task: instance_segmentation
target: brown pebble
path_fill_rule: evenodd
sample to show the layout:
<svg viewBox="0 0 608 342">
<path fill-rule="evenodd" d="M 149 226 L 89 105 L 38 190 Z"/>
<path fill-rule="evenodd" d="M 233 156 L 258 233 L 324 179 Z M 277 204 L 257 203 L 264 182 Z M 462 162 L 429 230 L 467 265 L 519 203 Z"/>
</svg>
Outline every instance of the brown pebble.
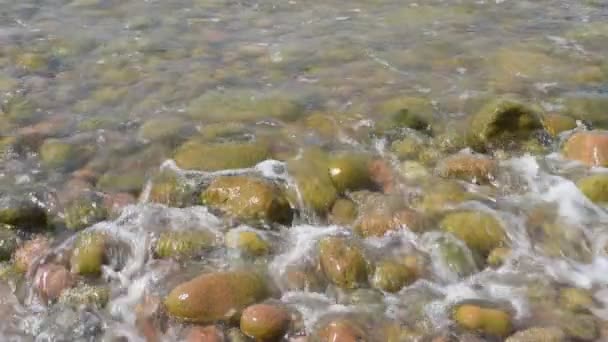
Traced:
<svg viewBox="0 0 608 342">
<path fill-rule="evenodd" d="M 581 132 L 575 133 L 568 139 L 564 145 L 563 152 L 566 158 L 579 161 L 588 166 L 608 166 L 608 131 L 593 130 L 595 131 Z"/>
<path fill-rule="evenodd" d="M 320 329 L 319 334 L 318 332 L 320 342 L 353 342 L 366 341 L 366 334 L 361 328 L 347 320 L 337 320 L 329 323 Z"/>
<path fill-rule="evenodd" d="M 145 337 L 147 342 L 157 342 L 162 341 L 160 337 L 166 329 L 166 317 L 162 308 L 162 300 L 157 296 L 145 294 L 141 302 L 135 308 L 136 319 L 135 324 L 140 333 Z"/>
<path fill-rule="evenodd" d="M 269 304 L 256 304 L 248 307 L 243 311 L 240 322 L 241 331 L 245 334 L 259 341 L 273 341 L 278 339 L 284 335 L 289 327 L 290 317 L 289 312 L 281 306 Z"/>
<path fill-rule="evenodd" d="M 96 182 L 100 175 L 91 168 L 86 166 L 84 167 L 79 169 L 73 172 L 72 175 L 75 179 L 78 179 L 83 180 L 89 182 Z"/>
<path fill-rule="evenodd" d="M 56 264 L 49 264 L 39 267 L 37 270 L 34 283 L 37 290 L 43 300 L 47 301 L 56 299 L 60 296 L 64 289 L 71 287 L 73 281 L 69 270 L 64 266 Z"/>
<path fill-rule="evenodd" d="M 124 192 L 119 193 L 107 194 L 104 198 L 103 204 L 107 211 L 113 216 L 117 216 L 121 213 L 123 208 L 128 205 L 136 203 L 137 199 L 132 195 L 128 193 Z"/>
<path fill-rule="evenodd" d="M 213 326 L 207 326 L 203 327 L 199 326 L 195 326 L 191 328 L 186 340 L 188 342 L 223 342 L 225 339 L 223 331 L 219 327 L 211 325 Z"/>
<path fill-rule="evenodd" d="M 395 191 L 396 187 L 396 181 L 395 177 L 394 172 L 388 161 L 381 159 L 377 159 L 370 162 L 368 168 L 372 181 L 378 185 L 382 189 L 384 193 L 390 193 Z"/>
<path fill-rule="evenodd" d="M 15 267 L 19 270 L 23 272 L 30 272 L 32 267 L 38 259 L 49 251 L 50 247 L 50 242 L 48 238 L 40 236 L 38 236 L 26 242 L 20 247 L 15 251 L 14 257 L 14 261 Z"/>
</svg>

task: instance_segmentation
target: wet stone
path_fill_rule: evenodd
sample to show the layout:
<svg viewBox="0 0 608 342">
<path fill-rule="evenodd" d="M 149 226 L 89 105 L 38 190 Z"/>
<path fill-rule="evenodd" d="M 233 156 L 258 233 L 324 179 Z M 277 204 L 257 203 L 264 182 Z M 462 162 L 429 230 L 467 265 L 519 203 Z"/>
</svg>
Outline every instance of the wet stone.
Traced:
<svg viewBox="0 0 608 342">
<path fill-rule="evenodd" d="M 157 296 L 148 294 L 144 294 L 141 301 L 135 308 L 135 326 L 139 331 L 148 341 L 155 342 L 160 341 L 163 333 L 167 327 L 167 318 L 165 314 L 161 299 Z"/>
<path fill-rule="evenodd" d="M 145 182 L 144 172 L 141 170 L 134 169 L 121 172 L 112 170 L 105 173 L 98 179 L 96 187 L 105 192 L 124 192 L 137 195 L 141 192 Z"/>
<path fill-rule="evenodd" d="M 560 328 L 556 327 L 536 327 L 520 331 L 519 331 L 507 338 L 505 342 L 534 342 L 538 341 L 549 342 L 563 342 L 567 341 L 566 335 Z"/>
<path fill-rule="evenodd" d="M 538 109 L 510 98 L 500 98 L 487 103 L 472 117 L 469 130 L 469 142 L 475 147 L 479 148 L 506 147 L 512 142 L 517 142 L 529 138 L 534 131 L 542 127 L 540 120 L 540 115 Z"/>
<path fill-rule="evenodd" d="M 8 196 L 4 196 L 0 198 L 0 223 L 19 228 L 23 228 L 33 230 L 38 230 L 46 227 L 47 221 L 47 215 L 44 209 L 30 200 L 23 198 Z"/>
<path fill-rule="evenodd" d="M 103 198 L 94 194 L 90 193 L 82 196 L 72 201 L 67 207 L 65 211 L 65 219 L 66 225 L 69 229 L 78 230 L 88 227 L 107 218 L 108 214 L 106 209 L 103 204 Z"/>
<path fill-rule="evenodd" d="M 469 248 L 485 256 L 493 249 L 503 245 L 508 241 L 504 229 L 499 221 L 490 214 L 479 211 L 461 211 L 451 213 L 445 216 L 440 223 L 440 227 L 445 231 L 453 234 L 458 238 L 465 242 Z"/>
<path fill-rule="evenodd" d="M 404 286 L 414 281 L 415 279 L 415 274 L 405 265 L 391 260 L 387 260 L 376 264 L 372 279 L 372 284 L 374 287 L 387 292 L 397 292 Z"/>
<path fill-rule="evenodd" d="M 156 256 L 160 258 L 168 258 L 187 259 L 196 257 L 201 255 L 204 251 L 209 249 L 214 246 L 216 239 L 215 235 L 211 232 L 206 230 L 185 230 L 181 231 L 169 231 L 161 233 L 155 244 L 154 251 Z"/>
<path fill-rule="evenodd" d="M 460 327 L 466 330 L 481 332 L 481 333 L 500 337 L 508 336 L 512 329 L 512 318 L 510 313 L 500 309 L 472 303 L 473 304 L 465 304 L 457 305 L 453 310 L 453 318 Z"/>
<path fill-rule="evenodd" d="M 336 156 L 332 156 L 329 160 L 328 165 L 329 174 L 333 182 L 335 187 L 338 192 L 343 192 L 348 190 L 354 191 L 371 187 L 372 183 L 369 173 L 369 166 L 370 158 L 364 155 L 350 154 L 344 153 Z"/>
<path fill-rule="evenodd" d="M 577 182 L 577 186 L 585 196 L 593 202 L 598 203 L 604 203 L 608 202 L 608 174 L 596 174 L 585 177 L 581 179 Z"/>
<path fill-rule="evenodd" d="M 201 195 L 202 203 L 216 209 L 242 220 L 261 220 L 270 222 L 287 223 L 291 222 L 292 214 L 290 204 L 280 188 L 269 181 L 257 178 L 244 176 L 220 176 L 212 181 L 208 188 Z"/>
<path fill-rule="evenodd" d="M 275 118 L 288 119 L 297 118 L 302 111 L 301 105 L 289 98 L 278 96 L 255 96 L 255 94 L 243 93 L 238 92 L 232 93 L 208 92 L 191 101 L 188 107 L 187 112 L 190 117 L 203 120 L 207 122 L 221 122 L 229 120 L 240 120 L 244 121 L 255 120 L 259 120 L 267 118 Z"/>
<path fill-rule="evenodd" d="M 271 250 L 271 244 L 258 233 L 254 231 L 244 230 L 236 230 L 232 230 L 227 233 L 225 237 L 226 246 L 239 251 L 247 255 L 256 256 L 262 256 L 268 254 Z"/>
<path fill-rule="evenodd" d="M 88 341 L 100 338 L 104 331 L 104 326 L 102 316 L 93 310 L 82 310 L 78 308 L 70 308 L 58 307 L 46 313 L 36 332 L 37 339 L 44 341 Z"/>
<path fill-rule="evenodd" d="M 433 255 L 436 255 L 435 261 L 438 265 L 439 273 L 449 280 L 453 281 L 476 273 L 478 269 L 471 251 L 464 245 L 460 241 L 456 240 L 452 237 L 446 236 L 441 236 L 434 241 Z"/>
<path fill-rule="evenodd" d="M 578 161 L 589 166 L 608 166 L 608 132 L 596 130 L 592 131 L 576 133 L 569 137 L 563 146 L 563 153 L 566 158 Z"/>
<path fill-rule="evenodd" d="M 599 334 L 598 325 L 594 316 L 587 314 L 562 313 L 558 315 L 558 318 L 559 325 L 570 338 L 585 341 L 591 341 L 596 340 Z"/>
<path fill-rule="evenodd" d="M 62 265 L 52 264 L 47 264 L 38 268 L 34 282 L 38 292 L 42 299 L 51 301 L 57 299 L 63 291 L 71 286 L 73 281 L 72 277 L 68 269 Z"/>
<path fill-rule="evenodd" d="M 327 281 L 325 280 L 321 271 L 317 270 L 310 266 L 301 266 L 291 265 L 286 268 L 284 277 L 285 287 L 289 290 L 295 291 L 318 292 L 322 292 L 327 285 Z"/>
<path fill-rule="evenodd" d="M 357 217 L 357 205 L 353 201 L 346 199 L 338 199 L 333 205 L 329 217 L 330 221 L 335 224 L 344 225 L 348 225 L 354 222 Z"/>
<path fill-rule="evenodd" d="M 574 288 L 565 288 L 560 291 L 559 301 L 561 307 L 567 310 L 575 312 L 585 312 L 594 306 L 594 301 L 590 292 L 586 290 L 582 289 Z"/>
<path fill-rule="evenodd" d="M 9 260 L 18 247 L 20 240 L 15 232 L 9 229 L 5 228 L 0 228 L 0 261 L 5 261 Z"/>
<path fill-rule="evenodd" d="M 512 251 L 508 248 L 502 247 L 497 247 L 491 251 L 486 260 L 488 265 L 493 267 L 497 267 L 501 266 L 510 255 Z"/>
<path fill-rule="evenodd" d="M 222 330 L 217 326 L 212 325 L 203 327 L 197 326 L 191 328 L 186 338 L 186 342 L 221 342 L 225 341 L 225 336 Z"/>
<path fill-rule="evenodd" d="M 169 140 L 179 138 L 180 134 L 187 128 L 187 124 L 183 119 L 172 117 L 158 118 L 151 119 L 142 124 L 138 131 L 138 137 L 145 141 L 156 141 Z"/>
<path fill-rule="evenodd" d="M 150 192 L 148 198 L 149 201 L 166 205 L 172 207 L 186 207 L 197 203 L 198 201 L 195 187 L 182 177 L 173 171 L 165 170 L 152 178 Z"/>
<path fill-rule="evenodd" d="M 265 298 L 267 294 L 266 284 L 260 275 L 252 272 L 242 271 L 226 271 L 203 274 L 191 280 L 178 285 L 169 293 L 164 302 L 168 312 L 172 316 L 182 321 L 202 323 L 228 320 L 247 306 Z"/>
<path fill-rule="evenodd" d="M 451 156 L 439 162 L 437 169 L 438 174 L 447 178 L 455 178 L 479 184 L 485 184 L 494 180 L 495 180 L 498 166 L 496 161 L 488 157 L 481 155 L 460 153 Z"/>
<path fill-rule="evenodd" d="M 82 284 L 76 286 L 62 291 L 60 297 L 59 295 L 58 303 L 65 306 L 76 308 L 88 307 L 93 308 L 101 308 L 105 307 L 109 300 L 110 296 L 110 289 L 105 286 L 101 286 Z"/>
<path fill-rule="evenodd" d="M 27 241 L 16 250 L 13 257 L 15 268 L 21 272 L 29 272 L 38 260 L 50 251 L 51 241 L 47 237 L 41 236 L 37 236 Z"/>
<path fill-rule="evenodd" d="M 575 119 L 569 116 L 561 114 L 551 113 L 543 116 L 542 121 L 544 129 L 553 137 L 557 136 L 561 133 L 576 128 L 577 124 Z"/>
<path fill-rule="evenodd" d="M 280 306 L 269 304 L 256 304 L 246 308 L 241 315 L 240 326 L 242 332 L 258 341 L 276 341 L 285 334 L 289 326 L 290 318 L 289 312 L 284 308 Z"/>
<path fill-rule="evenodd" d="M 95 276 L 100 274 L 102 265 L 105 260 L 106 250 L 106 243 L 107 239 L 106 235 L 100 232 L 90 231 L 83 231 L 77 238 L 74 245 L 70 260 L 71 269 L 72 273 L 83 275 L 88 275 Z"/>
<path fill-rule="evenodd" d="M 328 165 L 328 155 L 323 151 L 315 149 L 311 149 L 304 152 L 300 158 L 290 160 L 287 165 L 289 174 L 295 178 L 297 188 L 296 193 L 292 195 L 296 202 L 301 198 L 304 204 L 318 214 L 325 214 L 330 208 L 337 198 L 338 194 L 330 175 Z"/>
<path fill-rule="evenodd" d="M 354 230 L 363 237 L 381 237 L 390 232 L 406 229 L 415 232 L 421 232 L 424 230 L 426 223 L 425 217 L 419 211 L 404 207 L 398 203 L 393 202 L 397 197 L 391 198 L 381 196 L 371 196 L 368 201 L 372 201 L 377 200 L 377 202 L 372 203 L 368 206 L 360 209 L 360 213 L 355 223 Z"/>
<path fill-rule="evenodd" d="M 320 264 L 326 276 L 331 282 L 340 287 L 348 289 L 356 288 L 366 283 L 368 273 L 367 269 L 368 265 L 361 250 L 350 241 L 343 238 L 335 237 L 327 237 L 318 242 Z"/>
<path fill-rule="evenodd" d="M 54 169 L 72 170 L 82 165 L 87 160 L 87 151 L 81 146 L 77 146 L 76 144 L 55 139 L 47 139 L 40 147 L 39 153 L 42 162 L 46 167 Z"/>
<path fill-rule="evenodd" d="M 235 169 L 251 167 L 260 162 L 266 159 L 270 156 L 268 148 L 265 144 L 259 143 L 240 143 L 236 142 L 226 143 L 203 143 L 196 141 L 188 141 L 179 147 L 176 151 L 173 157 L 177 165 L 181 168 L 190 170 L 211 171 L 217 171 L 227 169 Z"/>
<path fill-rule="evenodd" d="M 334 342 L 332 341 L 349 342 L 363 341 L 367 340 L 368 336 L 367 332 L 360 325 L 345 318 L 343 319 L 338 318 L 319 327 L 316 333 L 317 337 L 320 342 Z"/>
</svg>

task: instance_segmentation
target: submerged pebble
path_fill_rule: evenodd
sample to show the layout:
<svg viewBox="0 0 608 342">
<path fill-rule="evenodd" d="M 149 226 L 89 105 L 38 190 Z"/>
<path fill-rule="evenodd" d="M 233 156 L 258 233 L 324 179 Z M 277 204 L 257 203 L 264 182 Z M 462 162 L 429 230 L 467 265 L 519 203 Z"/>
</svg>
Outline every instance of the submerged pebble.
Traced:
<svg viewBox="0 0 608 342">
<path fill-rule="evenodd" d="M 342 2 L 163 1 L 74 0 L 70 1 L 2 2 L 0 26 L 0 316 L 0 339 L 10 341 L 328 341 L 598 341 L 607 339 L 607 275 L 608 131 L 607 7 L 599 0 L 552 2 L 548 0 L 403 2 L 398 0 Z"/>
</svg>

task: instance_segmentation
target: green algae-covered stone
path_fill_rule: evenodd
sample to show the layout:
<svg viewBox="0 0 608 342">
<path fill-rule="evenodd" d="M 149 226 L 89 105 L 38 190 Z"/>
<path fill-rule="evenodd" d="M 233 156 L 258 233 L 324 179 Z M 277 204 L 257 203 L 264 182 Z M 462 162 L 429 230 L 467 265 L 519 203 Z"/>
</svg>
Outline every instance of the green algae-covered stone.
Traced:
<svg viewBox="0 0 608 342">
<path fill-rule="evenodd" d="M 97 182 L 96 186 L 100 189 L 107 192 L 126 192 L 137 195 L 143 188 L 145 181 L 145 171 L 140 169 L 134 169 L 130 170 L 121 171 L 115 170 L 110 170 L 102 175 Z"/>
<path fill-rule="evenodd" d="M 402 139 L 394 141 L 391 145 L 391 149 L 401 160 L 408 159 L 417 158 L 420 153 L 422 149 L 426 148 L 427 146 L 426 142 L 420 137 L 414 136 L 408 136 Z"/>
<path fill-rule="evenodd" d="M 604 203 L 608 202 L 608 174 L 598 174 L 581 178 L 577 183 L 578 187 L 584 195 L 588 197 L 592 201 L 598 203 Z"/>
<path fill-rule="evenodd" d="M 31 72 L 41 71 L 47 68 L 49 61 L 47 57 L 39 53 L 31 52 L 25 52 L 16 56 L 15 62 L 19 67 Z"/>
<path fill-rule="evenodd" d="M 422 214 L 417 211 L 408 208 L 404 208 L 396 210 L 386 210 L 386 208 L 377 208 L 377 209 L 366 211 L 361 213 L 354 227 L 354 231 L 359 235 L 365 238 L 370 237 L 381 237 L 392 231 L 397 231 L 401 229 L 407 229 L 413 232 L 422 232 L 426 225 L 426 219 Z"/>
<path fill-rule="evenodd" d="M 510 313 L 504 310 L 497 308 L 485 306 L 480 303 L 467 303 L 457 305 L 453 310 L 452 317 L 459 327 L 466 330 L 483 333 L 489 335 L 501 337 L 507 337 L 512 330 L 512 318 Z"/>
<path fill-rule="evenodd" d="M 39 229 L 47 226 L 47 215 L 45 210 L 30 200 L 24 198 L 11 196 L 0 197 L 0 223 L 16 228 Z"/>
<path fill-rule="evenodd" d="M 49 168 L 57 168 L 69 170 L 80 166 L 86 159 L 86 151 L 82 148 L 72 143 L 70 143 L 56 139 L 47 139 L 40 147 L 39 153 L 42 163 Z"/>
<path fill-rule="evenodd" d="M 567 312 L 561 312 L 557 315 L 559 317 L 557 322 L 563 330 L 572 340 L 579 341 L 596 341 L 599 336 L 599 330 L 598 325 L 594 316 L 590 314 L 575 313 Z"/>
<path fill-rule="evenodd" d="M 184 120 L 176 117 L 167 117 L 165 118 L 155 118 L 147 121 L 138 129 L 138 137 L 143 140 L 148 141 L 160 141 L 173 139 L 179 137 L 186 127 Z"/>
<path fill-rule="evenodd" d="M 504 342 L 566 342 L 567 340 L 566 335 L 560 328 L 556 327 L 535 327 L 520 331 L 519 331 L 507 338 Z"/>
<path fill-rule="evenodd" d="M 0 262 L 0 281 L 8 285 L 12 288 L 15 289 L 26 280 L 25 277 L 24 270 L 19 268 L 18 268 L 16 264 L 11 262 L 6 261 L 4 262 Z"/>
<path fill-rule="evenodd" d="M 504 245 L 507 241 L 507 236 L 500 222 L 493 215 L 480 211 L 461 211 L 450 213 L 444 217 L 440 224 L 441 229 L 454 235 L 466 243 L 468 247 L 486 257 L 492 249 Z"/>
<path fill-rule="evenodd" d="M 433 108 L 431 102 L 426 98 L 402 96 L 390 99 L 384 102 L 378 107 L 378 112 L 389 117 L 379 123 L 380 127 L 388 129 L 395 128 L 401 128 L 405 127 L 417 130 L 424 130 L 429 128 L 429 120 L 433 114 Z"/>
<path fill-rule="evenodd" d="M 256 304 L 246 308 L 243 312 L 240 321 L 240 328 L 243 333 L 257 341 L 275 341 L 281 338 L 286 332 L 289 327 L 290 319 L 289 311 L 282 307 L 277 305 L 265 304 Z"/>
<path fill-rule="evenodd" d="M 291 119 L 297 118 L 302 111 L 302 107 L 296 102 L 291 99 L 279 96 L 256 96 L 243 92 L 224 93 L 216 92 L 208 92 L 203 95 L 191 101 L 186 112 L 190 117 L 208 122 L 238 121 L 259 120 L 266 118 Z"/>
<path fill-rule="evenodd" d="M 329 157 L 328 167 L 329 174 L 337 191 L 339 192 L 343 192 L 347 190 L 358 190 L 371 187 L 372 183 L 369 171 L 370 158 L 364 155 L 351 153 L 344 153 Z"/>
<path fill-rule="evenodd" d="M 511 253 L 511 249 L 504 247 L 497 247 L 491 251 L 486 260 L 487 264 L 490 266 L 494 267 L 498 267 L 504 264 L 505 260 L 508 258 Z"/>
<path fill-rule="evenodd" d="M 268 254 L 270 251 L 270 243 L 267 241 L 255 231 L 243 230 L 231 230 L 226 235 L 225 239 L 227 247 L 238 250 L 252 256 L 260 256 Z"/>
<path fill-rule="evenodd" d="M 72 253 L 70 261 L 71 269 L 72 273 L 83 275 L 97 275 L 101 273 L 101 267 L 104 261 L 107 236 L 101 232 L 87 231 L 80 234 L 76 240 Z"/>
<path fill-rule="evenodd" d="M 462 185 L 454 181 L 444 180 L 436 180 L 430 184 L 425 190 L 423 199 L 418 203 L 417 208 L 425 212 L 431 212 L 436 213 L 450 208 L 472 198 L 471 194 L 465 191 Z"/>
<path fill-rule="evenodd" d="M 540 120 L 540 113 L 537 109 L 512 99 L 503 98 L 492 101 L 483 106 L 472 118 L 469 130 L 470 143 L 475 147 L 484 146 L 503 146 L 512 141 L 517 141 L 529 138 L 534 131 L 542 127 Z"/>
<path fill-rule="evenodd" d="M 203 274 L 174 288 L 165 299 L 165 305 L 168 312 L 171 316 L 183 321 L 197 323 L 203 323 L 228 320 L 237 314 L 247 306 L 262 300 L 268 296 L 268 290 L 262 277 L 256 273 L 245 271 L 227 271 Z"/>
<path fill-rule="evenodd" d="M 462 153 L 457 153 L 446 158 L 439 162 L 437 169 L 437 173 L 442 177 L 449 178 L 455 178 L 479 184 L 486 184 L 494 180 L 496 176 L 498 168 L 498 164 L 495 160 L 483 155 Z"/>
<path fill-rule="evenodd" d="M 309 149 L 304 152 L 300 158 L 288 161 L 288 170 L 290 175 L 294 177 L 299 195 L 306 206 L 312 209 L 318 214 L 322 214 L 326 213 L 337 198 L 338 194 L 328 170 L 328 157 L 326 153 L 317 149 Z"/>
<path fill-rule="evenodd" d="M 577 312 L 583 312 L 587 311 L 594 306 L 594 301 L 591 293 L 587 290 L 576 288 L 565 288 L 560 291 L 559 300 L 560 306 L 565 309 L 570 311 Z"/>
<path fill-rule="evenodd" d="M 347 239 L 336 237 L 328 237 L 319 241 L 319 258 L 321 267 L 327 278 L 333 283 L 341 288 L 350 289 L 356 288 L 367 282 L 367 263 L 363 254 L 358 247 L 354 246 Z"/>
<path fill-rule="evenodd" d="M 13 123 L 24 124 L 32 123 L 36 118 L 38 114 L 36 106 L 32 101 L 24 97 L 16 96 L 8 99 L 8 100 L 0 109 L 0 114 L 2 114 L 7 118 Z"/>
<path fill-rule="evenodd" d="M 288 290 L 295 291 L 318 292 L 323 292 L 327 286 L 327 282 L 326 280 L 318 269 L 309 265 L 288 265 L 284 272 L 284 280 L 285 286 Z"/>
<path fill-rule="evenodd" d="M 110 289 L 105 286 L 95 286 L 84 284 L 71 288 L 67 288 L 63 290 L 58 300 L 58 304 L 78 308 L 85 306 L 90 306 L 103 309 L 109 300 L 110 296 Z"/>
<path fill-rule="evenodd" d="M 154 250 L 155 254 L 160 258 L 190 258 L 198 255 L 215 244 L 216 238 L 211 232 L 204 230 L 185 230 L 183 231 L 169 231 L 161 233 L 155 245 Z"/>
<path fill-rule="evenodd" d="M 69 204 L 65 210 L 65 221 L 67 228 L 77 230 L 85 228 L 106 219 L 108 215 L 107 209 L 103 206 L 102 199 L 94 195 L 90 195 L 88 196 L 84 196 L 73 201 Z"/>
<path fill-rule="evenodd" d="M 430 125 L 426 119 L 408 109 L 401 109 L 391 115 L 391 120 L 393 124 L 398 127 L 404 127 L 411 128 L 417 130 L 423 130 L 429 128 Z"/>
<path fill-rule="evenodd" d="M 221 176 L 214 179 L 207 189 L 201 195 L 202 203 L 209 206 L 220 210 L 230 215 L 240 219 L 249 220 L 264 220 L 273 222 L 286 223 L 291 221 L 292 214 L 290 205 L 286 197 L 279 187 L 268 181 L 254 177 L 244 176 Z"/>
<path fill-rule="evenodd" d="M 334 139 L 338 136 L 339 132 L 339 127 L 337 121 L 334 119 L 335 115 L 334 113 L 329 113 L 317 112 L 310 115 L 305 118 L 303 123 L 305 127 L 313 131 L 322 138 L 327 139 Z"/>
<path fill-rule="evenodd" d="M 332 223 L 340 225 L 347 225 L 351 224 L 356 220 L 357 216 L 357 205 L 352 201 L 348 199 L 337 199 L 333 205 L 331 211 L 329 218 Z"/>
<path fill-rule="evenodd" d="M 397 292 L 404 286 L 415 280 L 415 274 L 406 266 L 395 261 L 386 260 L 378 263 L 375 268 L 372 280 L 372 285 L 378 289 L 389 292 Z"/>
<path fill-rule="evenodd" d="M 436 241 L 440 258 L 439 262 L 447 268 L 450 272 L 454 274 L 459 278 L 469 276 L 477 271 L 477 267 L 474 260 L 466 246 L 461 246 L 458 242 L 446 237 L 441 237 Z"/>
<path fill-rule="evenodd" d="M 148 198 L 149 201 L 166 205 L 170 207 L 186 207 L 198 202 L 195 195 L 195 191 L 194 187 L 176 173 L 168 170 L 164 170 L 152 178 L 150 191 Z"/>
<path fill-rule="evenodd" d="M 15 232 L 9 229 L 3 228 L 5 227 L 0 227 L 0 261 L 5 261 L 9 260 L 17 248 L 19 241 L 19 239 Z"/>
<path fill-rule="evenodd" d="M 229 139 L 235 137 L 241 137 L 249 133 L 248 127 L 245 123 L 241 122 L 233 121 L 228 121 L 230 122 L 213 123 L 205 125 L 200 129 L 199 136 L 201 140 L 208 141 L 212 141 L 220 139 Z"/>
<path fill-rule="evenodd" d="M 561 114 L 548 114 L 542 117 L 542 123 L 544 128 L 552 137 L 556 137 L 561 133 L 565 131 L 571 130 L 577 127 L 577 124 L 575 119 L 569 116 Z"/>
<path fill-rule="evenodd" d="M 249 168 L 268 158 L 270 154 L 267 145 L 260 143 L 240 143 L 236 142 L 224 143 L 214 143 L 208 144 L 196 141 L 188 141 L 178 148 L 174 155 L 174 160 L 180 168 L 207 171 L 217 171 L 227 169 Z"/>
</svg>

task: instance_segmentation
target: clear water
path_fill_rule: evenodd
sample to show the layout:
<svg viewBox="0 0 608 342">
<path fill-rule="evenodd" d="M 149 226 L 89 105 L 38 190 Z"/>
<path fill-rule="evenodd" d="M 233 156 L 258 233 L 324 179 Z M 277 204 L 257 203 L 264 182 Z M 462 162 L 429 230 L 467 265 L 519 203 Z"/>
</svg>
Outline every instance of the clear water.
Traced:
<svg viewBox="0 0 608 342">
<path fill-rule="evenodd" d="M 608 318 L 608 258 L 606 253 L 608 213 L 604 207 L 591 203 L 573 183 L 580 174 L 606 171 L 601 168 L 590 170 L 561 158 L 558 139 L 545 153 L 518 155 L 500 160 L 500 174 L 493 186 L 465 185 L 482 200 L 465 202 L 459 206 L 492 212 L 507 228 L 513 252 L 501 268 L 486 268 L 465 279 L 451 273 L 438 260 L 435 248 L 436 231 L 418 234 L 400 230 L 381 238 L 356 239 L 374 259 L 383 254 L 416 252 L 428 258 L 428 274 L 395 294 L 384 293 L 374 304 L 358 305 L 337 289 L 315 292 L 288 291 L 280 282 L 287 267 L 316 260 L 316 242 L 326 235 L 353 235 L 352 230 L 303 213 L 290 227 L 274 231 L 258 231 L 273 244 L 273 253 L 267 258 L 247 260 L 222 247 L 189 264 L 153 259 L 150 251 L 156 235 L 163 230 L 204 227 L 212 230 L 221 242 L 234 223 L 209 212 L 206 207 L 170 208 L 147 202 L 145 182 L 161 168 L 173 168 L 194 180 L 207 180 L 219 174 L 254 173 L 279 182 L 293 183 L 281 160 L 307 146 L 372 151 L 398 164 L 384 136 L 369 137 L 368 130 L 383 119 L 382 105 L 395 97 L 417 98 L 428 104 L 427 118 L 434 130 L 460 132 L 481 101 L 498 95 L 515 94 L 549 112 L 564 112 L 602 128 L 608 121 L 608 2 L 600 0 L 406 1 L 388 0 L 326 1 L 166 1 L 66 0 L 26 1 L 0 0 L 0 131 L 2 154 L 0 165 L 0 193 L 30 193 L 55 214 L 62 215 L 62 199 L 69 196 L 73 188 L 90 188 L 107 196 L 124 190 L 100 185 L 99 180 L 104 174 L 127 174 L 139 180 L 139 188 L 129 190 L 139 202 L 125 207 L 116 219 L 101 222 L 87 229 L 106 231 L 123 243 L 124 254 L 115 256 L 122 268 L 105 268 L 100 281 L 111 286 L 110 302 L 105 309 L 81 312 L 42 305 L 27 283 L 18 292 L 2 282 L 0 289 L 0 334 L 2 341 L 145 341 L 135 325 L 135 308 L 146 292 L 163 295 L 174 285 L 207 269 L 222 269 L 242 264 L 268 269 L 279 289 L 277 298 L 302 313 L 303 331 L 312 332 L 317 322 L 336 313 L 370 312 L 408 327 L 425 326 L 430 335 L 454 329 L 448 313 L 451 305 L 465 299 L 504 300 L 514 308 L 516 326 L 525 327 L 540 316 L 528 299 L 535 285 L 549 292 L 567 286 L 590 290 L 596 300 L 591 312 L 600 327 Z M 171 160 L 176 145 L 213 127 L 237 127 L 234 134 L 219 134 L 218 141 L 264 139 L 275 142 L 273 158 L 250 169 L 206 173 L 179 169 Z M 590 257 L 580 261 L 567 253 L 547 255 L 525 228 L 528 211 L 539 203 L 553 208 L 551 219 L 563 223 Z M 236 101 L 270 98 L 292 101 L 304 108 L 297 118 L 264 118 L 196 106 L 209 94 L 222 94 Z M 39 148 L 44 139 L 57 139 L 87 148 L 87 162 L 74 169 L 52 169 L 41 163 Z M 139 127 L 156 118 L 175 118 L 182 128 L 173 139 L 148 139 Z M 340 124 L 328 137 L 307 126 L 306 117 L 318 112 Z M 75 234 L 61 232 L 56 235 L 53 253 L 72 246 Z M 171 341 L 183 338 L 186 327 L 173 322 L 161 339 Z M 407 195 L 417 196 L 430 190 L 406 180 Z M 19 115 L 9 110 L 18 101 L 26 101 L 30 109 Z M 422 314 L 412 312 L 418 301 L 422 302 Z"/>
</svg>

